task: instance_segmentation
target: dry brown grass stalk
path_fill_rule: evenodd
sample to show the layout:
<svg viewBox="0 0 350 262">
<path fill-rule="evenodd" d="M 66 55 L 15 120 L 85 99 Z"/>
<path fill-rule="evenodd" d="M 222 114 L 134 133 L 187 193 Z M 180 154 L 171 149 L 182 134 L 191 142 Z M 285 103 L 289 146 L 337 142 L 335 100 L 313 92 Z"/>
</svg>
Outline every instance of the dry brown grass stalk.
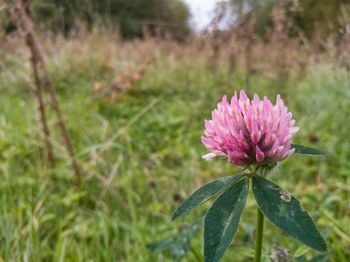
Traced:
<svg viewBox="0 0 350 262">
<path fill-rule="evenodd" d="M 50 167 L 55 167 L 55 162 L 52 145 L 51 140 L 51 134 L 47 123 L 46 108 L 45 103 L 43 97 L 42 86 L 42 82 L 40 79 L 38 68 L 39 61 L 38 54 L 34 49 L 33 40 L 33 35 L 27 32 L 25 35 L 26 39 L 26 43 L 31 50 L 31 56 L 30 60 L 34 81 L 34 88 L 35 86 L 34 92 L 37 98 L 39 118 L 42 127 L 42 131 L 44 135 L 44 138 L 48 163 L 49 163 Z M 22 15 L 17 12 L 23 12 L 23 10 L 16 10 L 17 14 L 17 18 L 16 21 L 19 27 L 24 29 L 24 28 L 30 26 L 25 24 L 26 21 L 24 20 Z"/>
<path fill-rule="evenodd" d="M 16 19 L 21 28 L 26 36 L 26 43 L 30 49 L 32 56 L 32 63 L 35 81 L 38 81 L 39 90 L 37 86 L 38 93 L 42 90 L 38 72 L 39 67 L 43 74 L 44 81 L 46 89 L 49 94 L 51 102 L 51 106 L 56 114 L 58 125 L 60 129 L 64 143 L 68 152 L 73 170 L 75 174 L 76 180 L 76 184 L 80 186 L 81 184 L 81 178 L 80 169 L 74 155 L 74 149 L 62 114 L 56 94 L 55 86 L 46 67 L 44 59 L 42 54 L 40 42 L 38 40 L 34 32 L 33 28 L 33 24 L 30 13 L 29 4 L 30 0 L 22 0 L 18 2 L 15 8 L 15 13 Z M 44 104 L 42 100 L 42 96 L 41 92 L 37 95 L 41 97 L 41 105 L 44 113 Z M 48 127 L 45 125 L 47 129 L 46 132 L 48 132 Z"/>
</svg>

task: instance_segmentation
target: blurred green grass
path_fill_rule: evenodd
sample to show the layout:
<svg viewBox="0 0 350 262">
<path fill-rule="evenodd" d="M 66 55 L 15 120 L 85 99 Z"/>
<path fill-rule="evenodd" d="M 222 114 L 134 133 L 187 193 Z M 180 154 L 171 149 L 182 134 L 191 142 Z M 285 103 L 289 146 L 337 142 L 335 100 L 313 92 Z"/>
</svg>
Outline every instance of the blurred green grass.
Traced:
<svg viewBox="0 0 350 262">
<path fill-rule="evenodd" d="M 165 59 L 149 67 L 144 78 L 116 103 L 94 95 L 91 88 L 95 81 L 113 79 L 112 73 L 104 70 L 96 62 L 80 67 L 67 69 L 58 61 L 50 61 L 50 71 L 56 84 L 61 106 L 76 148 L 78 160 L 84 171 L 83 186 L 81 190 L 75 189 L 72 183 L 73 176 L 55 123 L 54 115 L 50 112 L 49 121 L 54 133 L 55 154 L 59 160 L 56 169 L 49 170 L 43 156 L 44 148 L 37 119 L 35 98 L 28 90 L 26 77 L 28 69 L 9 56 L 6 69 L 0 73 L 0 214 L 0 256 L 7 261 L 171 261 L 169 254 L 153 253 L 147 249 L 147 245 L 175 233 L 182 223 L 192 223 L 200 213 L 200 209 L 176 223 L 169 221 L 172 213 L 182 198 L 195 189 L 196 185 L 217 177 L 234 173 L 236 169 L 223 161 L 206 162 L 200 157 L 206 152 L 200 141 L 204 119 L 209 117 L 218 100 L 225 94 L 230 95 L 244 86 L 244 75 L 240 72 L 228 73 L 225 65 L 213 72 L 204 62 L 195 63 L 189 59 L 175 64 Z M 317 222 L 329 245 L 330 261 L 350 261 L 350 175 L 350 77 L 346 71 L 331 65 L 318 65 L 309 70 L 303 79 L 290 78 L 288 82 L 281 86 L 256 73 L 252 78 L 248 93 L 274 98 L 277 93 L 281 93 L 288 107 L 294 114 L 301 131 L 297 135 L 296 142 L 319 148 L 327 152 L 327 157 L 317 158 L 292 156 L 284 162 L 271 179 L 277 182 L 298 197 Z M 255 202 L 250 196 L 237 237 L 222 261 L 252 261 L 254 243 L 251 228 L 255 223 Z M 273 244 L 286 248 L 292 254 L 301 246 L 267 223 L 265 228 L 264 253 L 267 262 Z M 189 252 L 183 261 L 198 261 L 195 254 L 202 254 L 202 237 L 199 233 L 192 242 L 194 252 Z M 316 254 L 311 250 L 306 253 L 307 258 Z M 321 182 L 316 182 L 319 175 Z"/>
</svg>

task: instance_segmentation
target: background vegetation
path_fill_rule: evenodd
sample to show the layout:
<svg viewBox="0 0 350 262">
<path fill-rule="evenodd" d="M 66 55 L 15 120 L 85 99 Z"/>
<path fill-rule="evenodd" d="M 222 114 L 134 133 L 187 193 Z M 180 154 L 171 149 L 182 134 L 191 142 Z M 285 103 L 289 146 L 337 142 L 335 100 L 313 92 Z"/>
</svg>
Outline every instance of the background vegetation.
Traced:
<svg viewBox="0 0 350 262">
<path fill-rule="evenodd" d="M 341 29 L 343 28 L 346 18 L 348 20 L 350 4 L 347 0 L 324 0 L 322 1 L 312 0 L 236 0 L 231 0 L 234 12 L 237 13 L 248 10 L 249 13 L 257 19 L 256 31 L 260 36 L 264 36 L 266 33 L 266 29 L 273 25 L 273 9 L 278 5 L 283 9 L 290 22 L 291 30 L 290 36 L 294 36 L 299 33 L 303 33 L 310 39 L 317 37 L 326 37 L 330 35 L 337 35 L 345 33 Z"/>
<path fill-rule="evenodd" d="M 118 29 L 122 37 L 129 39 L 142 36 L 143 27 L 146 27 L 152 34 L 156 34 L 155 29 L 158 28 L 161 33 L 167 32 L 177 39 L 183 39 L 189 35 L 191 31 L 188 21 L 190 17 L 190 13 L 188 7 L 180 0 L 150 0 L 146 1 L 140 0 L 103 0 L 99 1 L 91 0 L 32 0 L 32 7 L 33 16 L 42 28 L 67 35 L 75 29 L 82 23 L 90 29 L 96 24 L 100 27 Z M 15 24 L 9 20 L 9 16 L 10 11 L 4 11 L 2 15 L 4 27 L 9 31 L 13 30 Z M 12 4 L 17 1 L 10 0 L 6 0 Z"/>
<path fill-rule="evenodd" d="M 349 48 L 348 35 L 323 37 L 320 41 L 288 36 L 290 31 L 278 30 L 285 20 L 272 17 L 272 36 L 264 41 L 244 26 L 232 29 L 229 41 L 224 31 L 218 34 L 210 33 L 205 37 L 194 37 L 182 43 L 157 35 L 125 42 L 113 29 L 80 28 L 73 36 L 40 32 L 39 37 L 46 55 L 47 66 L 56 86 L 57 93 L 83 175 L 82 187 L 78 188 L 73 183 L 73 174 L 57 128 L 55 115 L 49 109 L 48 122 L 53 132 L 54 153 L 58 161 L 55 168 L 50 168 L 45 158 L 45 148 L 39 123 L 27 48 L 19 33 L 6 34 L 1 38 L 0 47 L 0 259 L 8 261 L 173 261 L 174 251 L 151 252 L 148 247 L 155 242 L 187 229 L 201 214 L 200 209 L 176 222 L 170 222 L 170 217 L 183 198 L 200 185 L 214 178 L 235 173 L 236 169 L 224 161 L 205 162 L 201 157 L 206 151 L 200 140 L 203 130 L 203 123 L 221 96 L 245 88 L 250 95 L 256 93 L 273 99 L 279 92 L 294 115 L 301 130 L 295 142 L 323 149 L 328 154 L 322 158 L 289 157 L 270 178 L 295 194 L 316 221 L 329 246 L 329 256 L 321 258 L 314 252 L 285 236 L 267 222 L 263 261 L 283 261 L 278 250 L 288 251 L 290 261 L 334 261 L 346 262 L 350 260 L 350 232 L 349 228 L 350 206 L 350 138 L 350 105 Z M 253 256 L 255 212 L 255 202 L 250 195 L 237 237 L 223 261 L 251 261 Z M 182 261 L 202 261 L 202 240 L 200 228 L 192 239 L 189 251 L 185 254 L 179 249 Z M 144 1 L 124 1 L 136 3 L 140 12 L 150 9 L 141 7 Z M 164 14 L 157 10 L 159 17 Z M 281 260 L 273 260 L 275 255 Z"/>
</svg>

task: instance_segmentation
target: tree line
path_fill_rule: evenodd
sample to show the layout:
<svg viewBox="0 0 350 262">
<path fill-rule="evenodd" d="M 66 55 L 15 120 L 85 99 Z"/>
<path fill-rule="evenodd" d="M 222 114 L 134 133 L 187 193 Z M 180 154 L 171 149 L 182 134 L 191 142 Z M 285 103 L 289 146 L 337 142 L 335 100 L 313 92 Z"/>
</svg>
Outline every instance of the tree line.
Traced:
<svg viewBox="0 0 350 262">
<path fill-rule="evenodd" d="M 188 6 L 181 0 L 31 0 L 31 7 L 34 18 L 43 29 L 67 35 L 74 29 L 78 22 L 83 23 L 89 29 L 97 25 L 102 27 L 106 26 L 118 29 L 123 39 L 128 39 L 142 36 L 145 29 L 151 34 L 163 34 L 168 33 L 176 39 L 184 39 L 191 35 L 189 21 L 191 14 Z M 282 6 L 288 19 L 292 24 L 290 32 L 291 37 L 302 31 L 307 38 L 323 36 L 327 37 L 332 34 L 342 34 L 345 23 L 350 15 L 350 0 L 231 0 L 230 4 L 233 11 L 232 15 L 236 17 L 245 12 L 245 17 L 253 17 L 256 21 L 255 32 L 260 35 L 264 35 L 273 24 L 273 10 L 276 5 Z M 8 33 L 15 29 L 10 17 L 10 9 L 3 8 L 0 12 L 0 25 L 3 32 Z M 8 6 L 15 3 L 15 0 L 5 0 Z"/>
</svg>

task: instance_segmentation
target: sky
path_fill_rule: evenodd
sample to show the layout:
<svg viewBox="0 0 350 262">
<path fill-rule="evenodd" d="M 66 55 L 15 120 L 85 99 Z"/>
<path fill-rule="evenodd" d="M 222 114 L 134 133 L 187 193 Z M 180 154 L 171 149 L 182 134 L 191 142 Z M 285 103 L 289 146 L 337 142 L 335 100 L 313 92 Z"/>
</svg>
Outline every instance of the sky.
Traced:
<svg viewBox="0 0 350 262">
<path fill-rule="evenodd" d="M 184 0 L 188 5 L 190 9 L 192 16 L 191 24 L 196 30 L 200 30 L 204 28 L 210 21 L 211 20 L 213 11 L 218 0 Z"/>
</svg>

